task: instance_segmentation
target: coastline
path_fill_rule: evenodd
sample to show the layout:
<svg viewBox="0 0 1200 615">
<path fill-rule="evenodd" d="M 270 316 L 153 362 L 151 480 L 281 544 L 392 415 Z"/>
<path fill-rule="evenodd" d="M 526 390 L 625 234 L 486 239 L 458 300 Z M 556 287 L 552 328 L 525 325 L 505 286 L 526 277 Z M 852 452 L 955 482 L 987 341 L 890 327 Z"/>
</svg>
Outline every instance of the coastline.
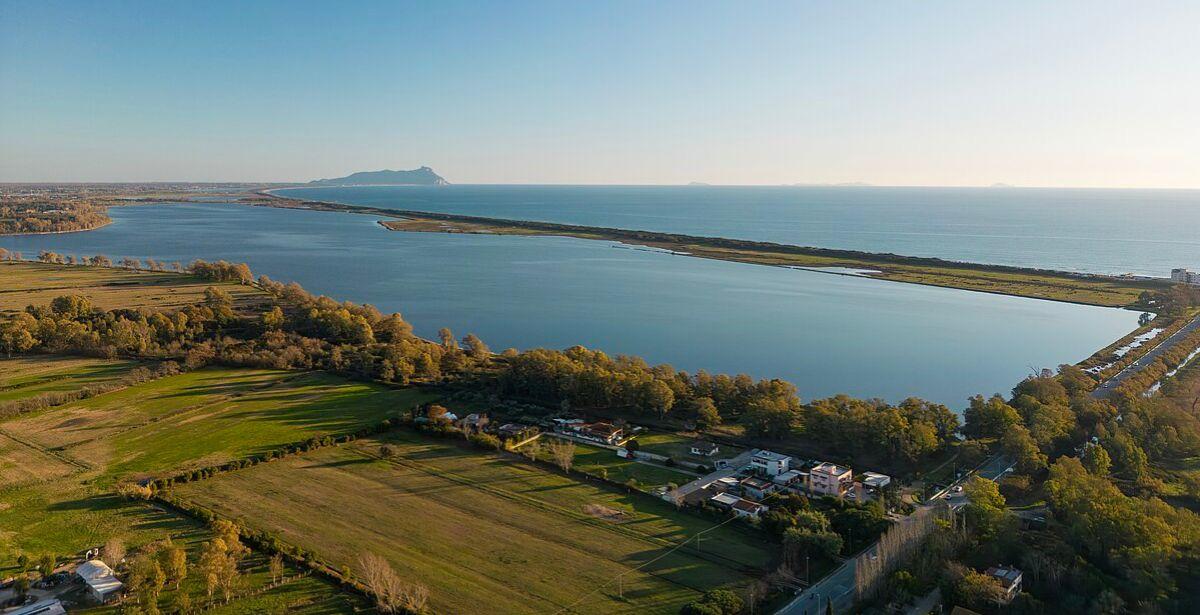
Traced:
<svg viewBox="0 0 1200 615">
<path fill-rule="evenodd" d="M 916 257 L 753 241 L 602 227 L 596 227 L 405 210 L 398 210 L 279 196 L 268 190 L 258 190 L 240 203 L 257 206 L 343 212 L 380 216 L 379 225 L 391 231 L 574 237 L 582 239 L 615 241 L 624 245 L 648 247 L 686 256 L 799 269 L 835 275 L 845 275 L 1093 306 L 1148 310 L 1148 306 L 1140 305 L 1139 296 L 1142 292 L 1160 290 L 1171 285 L 1167 279 L 1137 279 L 1125 277 L 946 260 L 932 257 Z M 851 274 L 843 269 L 859 270 Z"/>
</svg>

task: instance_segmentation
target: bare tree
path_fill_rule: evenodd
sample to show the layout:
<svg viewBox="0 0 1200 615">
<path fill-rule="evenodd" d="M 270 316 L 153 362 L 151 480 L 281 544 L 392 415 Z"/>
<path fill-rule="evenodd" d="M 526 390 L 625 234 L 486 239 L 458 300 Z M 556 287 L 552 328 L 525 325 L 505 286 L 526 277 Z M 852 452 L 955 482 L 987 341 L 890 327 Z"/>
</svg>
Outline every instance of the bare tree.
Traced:
<svg viewBox="0 0 1200 615">
<path fill-rule="evenodd" d="M 575 453 L 575 442 L 564 440 L 556 440 L 549 445 L 550 454 L 552 458 L 559 467 L 565 472 L 569 472 L 573 464 Z"/>
<path fill-rule="evenodd" d="M 126 550 L 122 540 L 114 537 L 109 539 L 104 545 L 102 551 L 102 560 L 111 568 L 116 569 L 124 559 L 126 554 Z"/>
<path fill-rule="evenodd" d="M 378 610 L 383 613 L 398 613 L 404 604 L 406 587 L 387 561 L 382 557 L 372 553 L 367 553 L 360 556 L 358 560 L 359 575 L 374 597 Z"/>
<path fill-rule="evenodd" d="M 269 560 L 269 572 L 272 578 L 272 582 L 275 583 L 279 581 L 283 574 L 284 567 L 282 555 L 277 553 Z"/>
<path fill-rule="evenodd" d="M 402 607 L 410 612 L 415 613 L 424 612 L 428 602 L 429 596 L 429 591 L 427 587 L 417 582 L 402 588 L 400 603 Z"/>
</svg>

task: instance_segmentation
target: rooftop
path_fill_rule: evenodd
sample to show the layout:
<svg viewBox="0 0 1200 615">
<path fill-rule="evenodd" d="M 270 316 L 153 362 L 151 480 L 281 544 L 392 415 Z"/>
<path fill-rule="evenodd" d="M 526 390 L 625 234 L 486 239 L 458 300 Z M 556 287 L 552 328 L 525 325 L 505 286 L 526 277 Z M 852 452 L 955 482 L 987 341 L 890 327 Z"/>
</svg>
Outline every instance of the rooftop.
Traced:
<svg viewBox="0 0 1200 615">
<path fill-rule="evenodd" d="M 752 488 L 760 489 L 768 487 L 772 485 L 771 481 L 759 478 L 754 476 L 750 476 L 742 480 L 740 484 L 746 485 Z"/>
<path fill-rule="evenodd" d="M 99 560 L 90 560 L 79 565 L 75 572 L 95 591 L 100 594 L 104 594 L 119 590 L 124 584 L 114 575 L 112 570 L 103 562 Z"/>
<path fill-rule="evenodd" d="M 1002 566 L 1000 567 L 992 567 L 987 569 L 986 574 L 999 580 L 1006 589 L 1011 587 L 1020 580 L 1022 573 L 1020 570 L 1010 566 Z"/>
<path fill-rule="evenodd" d="M 790 459 L 789 456 L 766 450 L 759 450 L 752 456 L 755 460 L 776 462 Z"/>
<path fill-rule="evenodd" d="M 710 498 L 710 501 L 712 501 L 729 506 L 735 505 L 742 498 L 728 493 L 721 493 Z"/>
<path fill-rule="evenodd" d="M 811 472 L 819 472 L 828 474 L 838 476 L 851 472 L 850 468 L 827 462 L 822 462 L 811 469 Z"/>
<path fill-rule="evenodd" d="M 737 498 L 737 500 L 732 504 L 733 508 L 747 512 L 754 512 L 765 507 L 761 504 L 741 498 Z"/>
</svg>

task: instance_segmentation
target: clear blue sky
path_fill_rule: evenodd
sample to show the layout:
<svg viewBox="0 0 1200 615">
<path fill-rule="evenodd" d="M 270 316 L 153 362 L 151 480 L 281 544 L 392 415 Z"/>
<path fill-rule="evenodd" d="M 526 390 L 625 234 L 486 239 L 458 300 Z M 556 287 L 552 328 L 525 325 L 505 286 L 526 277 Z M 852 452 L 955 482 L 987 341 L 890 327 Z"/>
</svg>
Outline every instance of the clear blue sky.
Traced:
<svg viewBox="0 0 1200 615">
<path fill-rule="evenodd" d="M 894 185 L 986 185 L 994 182 L 1055 186 L 1200 187 L 1200 2 L 643 2 L 178 2 L 0 1 L 0 181 L 239 180 L 306 180 L 356 171 L 429 165 L 456 183 L 724 183 L 865 182 Z"/>
</svg>

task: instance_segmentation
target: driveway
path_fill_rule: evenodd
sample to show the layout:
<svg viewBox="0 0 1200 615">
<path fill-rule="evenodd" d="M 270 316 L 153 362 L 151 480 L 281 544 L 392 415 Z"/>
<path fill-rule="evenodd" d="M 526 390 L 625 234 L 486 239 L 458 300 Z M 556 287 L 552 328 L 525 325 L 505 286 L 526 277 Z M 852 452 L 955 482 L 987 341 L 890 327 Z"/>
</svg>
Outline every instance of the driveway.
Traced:
<svg viewBox="0 0 1200 615">
<path fill-rule="evenodd" d="M 727 468 L 717 470 L 704 476 L 679 487 L 669 494 L 673 501 L 681 501 L 689 494 L 719 479 L 735 475 L 748 465 L 752 456 L 759 449 L 752 449 L 743 452 L 730 460 Z"/>
</svg>

